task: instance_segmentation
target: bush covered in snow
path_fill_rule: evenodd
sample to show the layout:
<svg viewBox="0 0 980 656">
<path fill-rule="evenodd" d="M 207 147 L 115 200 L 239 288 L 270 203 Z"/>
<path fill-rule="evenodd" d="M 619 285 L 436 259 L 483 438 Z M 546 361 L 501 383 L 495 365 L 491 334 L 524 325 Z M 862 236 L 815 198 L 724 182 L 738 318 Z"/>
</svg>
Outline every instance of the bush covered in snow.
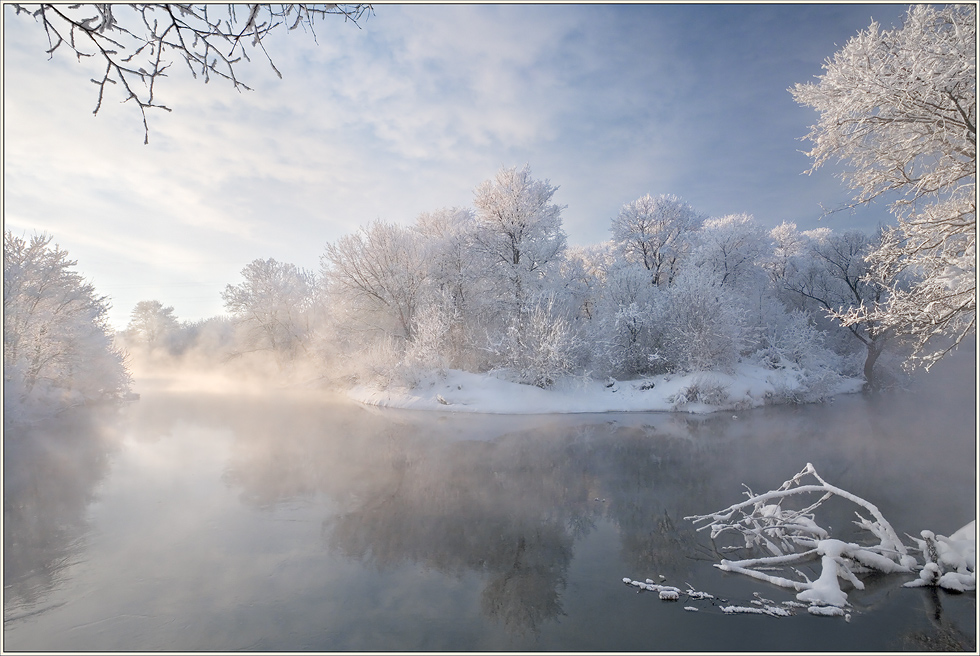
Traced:
<svg viewBox="0 0 980 656">
<path fill-rule="evenodd" d="M 545 388 L 552 386 L 557 380 L 575 374 L 584 344 L 569 321 L 556 311 L 552 297 L 535 305 L 527 315 L 508 327 L 503 339 L 495 347 L 495 363 L 498 367 L 512 371 L 517 381 Z"/>
<path fill-rule="evenodd" d="M 780 400 L 796 403 L 820 401 L 835 393 L 842 379 L 843 358 L 824 346 L 824 334 L 815 328 L 806 314 L 798 310 L 787 312 L 774 313 L 773 321 L 760 328 L 760 348 L 752 354 L 752 359 L 767 367 L 777 370 L 789 370 L 794 374 L 785 379 L 777 386 L 776 397 Z"/>
</svg>

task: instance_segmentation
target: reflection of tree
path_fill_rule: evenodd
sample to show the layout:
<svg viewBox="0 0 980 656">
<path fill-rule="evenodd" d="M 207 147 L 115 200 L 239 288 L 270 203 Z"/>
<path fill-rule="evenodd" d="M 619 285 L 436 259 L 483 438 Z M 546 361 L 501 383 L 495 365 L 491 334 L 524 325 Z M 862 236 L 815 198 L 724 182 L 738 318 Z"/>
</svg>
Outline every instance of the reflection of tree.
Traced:
<svg viewBox="0 0 980 656">
<path fill-rule="evenodd" d="M 94 495 L 94 489 L 108 470 L 109 453 L 115 447 L 111 424 L 90 409 L 68 413 L 32 426 L 4 426 L 4 587 L 5 615 L 13 608 L 23 609 L 34 604 L 57 584 L 61 571 L 73 563 L 86 529 L 85 512 Z"/>
<path fill-rule="evenodd" d="M 572 452 L 556 441 L 531 440 L 529 434 L 487 442 L 444 442 L 406 438 L 397 442 L 371 492 L 330 524 L 330 544 L 344 554 L 386 568 L 408 560 L 457 576 L 469 570 L 485 572 L 490 576 L 480 601 L 483 612 L 516 632 L 537 629 L 542 623 L 562 613 L 561 598 L 565 574 L 572 555 L 573 526 L 579 531 L 589 523 L 581 519 L 594 507 L 588 503 L 588 478 Z"/>
<path fill-rule="evenodd" d="M 311 498 L 320 492 L 337 499 L 362 498 L 373 488 L 379 470 L 405 456 L 396 453 L 395 441 L 388 436 L 385 424 L 369 413 L 346 405 L 337 407 L 316 396 L 304 399 L 294 397 L 285 403 L 279 398 L 256 399 L 245 407 L 233 397 L 230 407 L 218 413 L 226 421 L 219 426 L 231 424 L 236 436 L 235 450 L 223 477 L 227 484 L 241 488 L 242 499 L 250 505 L 263 508 L 294 499 Z M 214 406 L 223 400 L 210 400 L 211 409 L 202 409 L 201 417 L 194 416 L 194 421 L 215 417 Z"/>
<path fill-rule="evenodd" d="M 686 564 L 685 557 L 694 551 L 697 542 L 692 528 L 685 524 L 678 526 L 675 522 L 691 499 L 702 499 L 711 479 L 696 474 L 707 455 L 689 438 L 669 436 L 651 427 L 618 428 L 603 455 L 603 461 L 610 472 L 604 478 L 604 494 L 608 499 L 607 516 L 619 525 L 624 561 L 634 568 L 630 573 L 635 576 L 644 577 L 658 574 L 679 575 Z M 675 419 L 671 428 L 675 434 L 679 429 L 696 430 L 698 423 L 688 428 L 683 420 Z"/>
<path fill-rule="evenodd" d="M 929 618 L 933 627 L 933 631 L 914 631 L 903 636 L 904 648 L 911 651 L 939 651 L 976 652 L 976 639 L 966 634 L 946 618 L 943 612 L 941 597 L 947 593 L 942 591 L 937 587 L 921 588 L 923 594 L 928 595 Z"/>
<path fill-rule="evenodd" d="M 483 591 L 481 598 L 481 609 L 487 616 L 499 621 L 509 628 L 522 633 L 528 630 L 534 631 L 544 622 L 563 614 L 560 592 L 565 583 L 564 574 L 571 559 L 572 551 L 570 540 L 559 553 L 549 553 L 547 558 L 542 559 L 542 550 L 527 552 L 525 537 L 520 537 L 516 546 L 512 568 L 495 573 Z M 536 536 L 532 542 L 562 544 L 564 536 L 553 536 L 549 539 Z M 553 531 L 559 527 L 548 526 Z"/>
<path fill-rule="evenodd" d="M 715 483 L 710 478 L 692 475 L 711 453 L 690 438 L 693 427 L 674 418 L 656 428 L 646 425 L 620 426 L 569 419 L 536 425 L 487 440 L 459 441 L 469 422 L 463 418 L 434 422 L 427 416 L 412 418 L 354 411 L 313 418 L 305 411 L 291 416 L 304 416 L 315 429 L 309 430 L 282 416 L 267 418 L 268 408 L 236 416 L 238 439 L 225 481 L 242 487 L 242 498 L 259 507 L 323 492 L 342 508 L 323 525 L 330 546 L 346 556 L 388 570 L 408 561 L 455 576 L 478 571 L 488 578 L 481 596 L 481 612 L 515 632 L 536 631 L 542 624 L 563 614 L 561 596 L 576 540 L 589 532 L 602 515 L 619 525 L 625 560 L 641 572 L 679 574 L 694 544 L 693 529 L 673 524 L 675 518 L 699 509 L 687 506 Z"/>
</svg>

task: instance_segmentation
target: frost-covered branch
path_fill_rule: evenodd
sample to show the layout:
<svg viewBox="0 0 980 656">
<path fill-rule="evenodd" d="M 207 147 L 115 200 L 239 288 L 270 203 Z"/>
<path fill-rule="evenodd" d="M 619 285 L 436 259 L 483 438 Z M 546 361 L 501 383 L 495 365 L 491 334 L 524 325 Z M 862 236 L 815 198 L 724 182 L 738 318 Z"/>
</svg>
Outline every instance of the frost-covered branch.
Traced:
<svg viewBox="0 0 980 656">
<path fill-rule="evenodd" d="M 251 89 L 237 77 L 235 64 L 250 60 L 248 48 L 258 48 L 278 76 L 282 78 L 264 44 L 264 39 L 282 26 L 289 31 L 299 28 L 310 31 L 315 36 L 314 21 L 337 14 L 355 23 L 373 10 L 366 4 L 258 4 L 236 5 L 182 4 L 56 4 L 22 5 L 13 5 L 17 14 L 29 14 L 43 27 L 50 47 L 45 51 L 52 57 L 59 48 L 65 47 L 80 61 L 85 57 L 101 62 L 102 75 L 91 80 L 99 89 L 94 115 L 101 109 L 108 85 L 120 85 L 124 102 L 133 101 L 142 113 L 146 143 L 148 139 L 147 109 L 172 110 L 155 99 L 157 79 L 166 76 L 173 59 L 182 59 L 195 79 L 200 74 L 207 83 L 213 76 L 229 81 L 237 91 Z"/>
<path fill-rule="evenodd" d="M 747 500 L 709 514 L 686 517 L 696 524 L 702 524 L 698 530 L 710 529 L 713 540 L 723 533 L 734 532 L 743 537 L 745 549 L 763 549 L 771 555 L 739 560 L 723 560 L 716 566 L 723 570 L 739 573 L 779 586 L 798 590 L 798 600 L 818 606 L 844 606 L 848 595 L 840 587 L 840 579 L 850 583 L 854 588 L 863 589 L 863 584 L 857 575 L 871 569 L 886 573 L 911 572 L 918 563 L 875 504 L 827 482 L 818 474 L 810 462 L 803 470 L 774 490 L 759 494 L 746 490 Z M 857 513 L 858 521 L 854 523 L 871 533 L 877 544 L 864 546 L 835 539 L 816 523 L 814 511 L 824 502 L 834 496 L 851 502 L 870 513 L 871 520 Z M 813 582 L 798 570 L 799 580 L 768 574 L 764 569 L 790 566 L 819 559 L 821 564 L 821 575 Z M 787 498 L 820 495 L 817 500 L 798 510 L 782 507 Z M 807 476 L 814 478 L 816 482 L 803 484 Z"/>
</svg>

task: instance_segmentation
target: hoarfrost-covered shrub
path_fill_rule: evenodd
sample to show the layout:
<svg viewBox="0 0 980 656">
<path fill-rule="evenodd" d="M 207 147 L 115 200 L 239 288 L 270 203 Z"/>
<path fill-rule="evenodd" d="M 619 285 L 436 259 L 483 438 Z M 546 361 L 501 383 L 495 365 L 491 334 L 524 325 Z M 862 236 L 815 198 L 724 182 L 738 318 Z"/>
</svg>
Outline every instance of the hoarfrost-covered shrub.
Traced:
<svg viewBox="0 0 980 656">
<path fill-rule="evenodd" d="M 425 311 L 417 313 L 413 320 L 413 339 L 406 345 L 400 368 L 403 376 L 409 382 L 416 382 L 423 373 L 434 371 L 443 374 L 450 365 L 450 354 L 453 347 L 452 341 L 453 317 L 449 316 L 448 306 L 441 304 L 434 304 Z"/>
<path fill-rule="evenodd" d="M 560 378 L 574 374 L 582 357 L 584 343 L 568 320 L 555 311 L 553 299 L 537 303 L 522 322 L 510 325 L 503 340 L 494 347 L 496 366 L 512 370 L 518 382 L 530 384 L 543 388 L 550 387 Z"/>
<path fill-rule="evenodd" d="M 730 292 L 712 284 L 701 271 L 692 268 L 685 270 L 666 295 L 662 312 L 663 352 L 668 362 L 678 371 L 703 371 L 719 369 L 731 372 L 738 361 L 746 340 L 745 313 L 738 304 L 738 299 Z"/>
<path fill-rule="evenodd" d="M 783 381 L 776 385 L 775 400 L 796 403 L 804 403 L 822 400 L 834 393 L 841 381 L 842 358 L 824 346 L 824 334 L 813 326 L 805 313 L 798 311 L 788 313 L 776 312 L 770 313 L 768 321 L 761 331 L 762 347 L 753 354 L 753 359 L 772 369 L 789 370 L 795 374 L 791 379 Z"/>
<path fill-rule="evenodd" d="M 659 349 L 659 328 L 658 289 L 651 283 L 650 272 L 641 266 L 619 259 L 607 264 L 591 337 L 596 365 L 602 373 L 619 377 L 632 377 L 661 372 L 655 366 L 657 353 Z"/>
<path fill-rule="evenodd" d="M 691 403 L 702 403 L 708 405 L 720 406 L 726 404 L 729 399 L 729 391 L 727 386 L 708 376 L 698 376 L 686 387 L 667 399 L 675 409 L 680 409 Z"/>
<path fill-rule="evenodd" d="M 602 323 L 609 335 L 603 344 L 605 359 L 611 374 L 615 376 L 640 376 L 658 372 L 656 366 L 659 357 L 657 353 L 660 335 L 656 327 L 656 311 L 649 305 L 639 306 L 634 302 L 616 312 L 611 321 Z"/>
<path fill-rule="evenodd" d="M 351 355 L 352 375 L 355 379 L 363 376 L 375 382 L 381 389 L 385 389 L 400 380 L 402 372 L 399 366 L 404 356 L 403 342 L 387 334 L 378 339 L 368 342 L 362 350 Z"/>
</svg>

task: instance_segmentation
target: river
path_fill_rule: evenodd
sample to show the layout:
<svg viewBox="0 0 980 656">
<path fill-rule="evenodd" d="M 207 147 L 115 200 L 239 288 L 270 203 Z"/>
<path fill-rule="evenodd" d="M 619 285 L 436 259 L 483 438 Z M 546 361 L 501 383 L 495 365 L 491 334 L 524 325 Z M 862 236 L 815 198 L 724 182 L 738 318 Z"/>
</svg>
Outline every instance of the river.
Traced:
<svg viewBox="0 0 980 656">
<path fill-rule="evenodd" d="M 872 576 L 863 590 L 850 590 L 851 619 L 814 617 L 804 612 L 788 618 L 722 614 L 720 599 L 746 604 L 756 593 L 779 602 L 794 593 L 712 567 L 720 556 L 684 517 L 720 509 L 741 499 L 743 483 L 758 493 L 776 487 L 811 462 L 825 479 L 878 505 L 900 535 L 927 529 L 947 535 L 976 517 L 976 381 L 972 352 L 941 364 L 906 391 L 844 396 L 820 405 L 775 407 L 698 417 L 661 413 L 524 416 L 461 415 L 373 409 L 318 392 L 233 393 L 141 383 L 142 399 L 116 411 L 91 411 L 4 436 L 4 649 L 73 651 L 216 650 L 331 651 L 343 650 L 878 651 L 976 648 L 976 595 L 900 587 L 909 575 Z M 714 594 L 715 600 L 667 602 L 623 584 L 622 577 L 646 578 Z M 850 536 L 850 510 L 832 519 L 836 532 Z"/>
</svg>

